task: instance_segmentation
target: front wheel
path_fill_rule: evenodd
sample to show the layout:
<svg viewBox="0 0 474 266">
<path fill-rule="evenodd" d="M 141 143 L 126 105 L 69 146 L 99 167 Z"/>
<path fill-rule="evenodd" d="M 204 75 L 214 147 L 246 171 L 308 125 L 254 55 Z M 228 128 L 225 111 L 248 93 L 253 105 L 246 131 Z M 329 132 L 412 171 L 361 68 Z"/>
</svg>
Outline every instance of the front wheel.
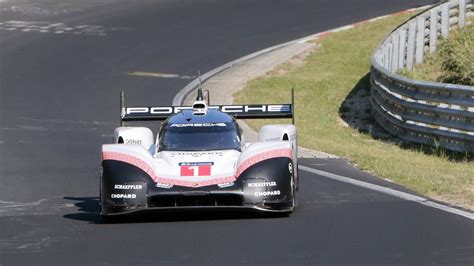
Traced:
<svg viewBox="0 0 474 266">
<path fill-rule="evenodd" d="M 296 184 L 293 177 L 291 180 L 292 202 L 293 204 L 293 211 L 295 210 L 298 204 L 297 197 L 297 193 L 298 189 L 297 182 Z"/>
</svg>

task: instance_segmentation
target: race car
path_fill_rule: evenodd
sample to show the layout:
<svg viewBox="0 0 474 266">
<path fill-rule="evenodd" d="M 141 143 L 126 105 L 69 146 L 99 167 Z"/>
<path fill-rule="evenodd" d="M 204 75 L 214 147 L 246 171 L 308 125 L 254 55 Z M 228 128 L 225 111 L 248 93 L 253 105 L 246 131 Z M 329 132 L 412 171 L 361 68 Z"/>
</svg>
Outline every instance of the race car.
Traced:
<svg viewBox="0 0 474 266">
<path fill-rule="evenodd" d="M 102 145 L 102 174 L 100 182 L 101 216 L 113 216 L 148 211 L 200 210 L 253 210 L 291 214 L 296 206 L 296 197 L 298 182 L 297 159 L 297 132 L 294 124 L 265 125 L 259 131 L 258 142 L 247 143 L 236 119 L 275 118 L 294 118 L 293 95 L 291 104 L 222 105 L 212 106 L 203 97 L 202 89 L 199 89 L 197 100 L 191 106 L 125 107 L 123 91 L 121 95 L 121 126 L 114 130 L 114 143 Z M 125 127 L 125 121 L 145 121 L 148 120 L 163 121 L 156 138 L 148 127 Z"/>
</svg>

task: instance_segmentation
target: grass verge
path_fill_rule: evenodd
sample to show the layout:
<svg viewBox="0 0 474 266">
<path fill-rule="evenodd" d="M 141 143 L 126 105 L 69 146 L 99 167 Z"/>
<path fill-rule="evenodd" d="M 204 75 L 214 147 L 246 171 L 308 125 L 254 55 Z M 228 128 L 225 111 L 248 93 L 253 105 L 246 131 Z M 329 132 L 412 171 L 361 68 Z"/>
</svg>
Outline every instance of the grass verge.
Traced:
<svg viewBox="0 0 474 266">
<path fill-rule="evenodd" d="M 404 144 L 377 140 L 373 138 L 378 129 L 370 115 L 370 87 L 369 83 L 370 55 L 378 43 L 395 27 L 407 19 L 411 15 L 395 15 L 385 19 L 363 25 L 355 29 L 336 33 L 316 42 L 321 46 L 306 58 L 304 64 L 299 66 L 285 64 L 268 74 L 249 82 L 245 88 L 234 96 L 236 102 L 245 103 L 286 102 L 290 98 L 289 88 L 295 86 L 296 120 L 299 132 L 299 142 L 301 146 L 334 154 L 349 159 L 360 168 L 380 177 L 391 180 L 420 193 L 439 200 L 446 201 L 473 210 L 474 206 L 474 165 L 466 160 L 452 161 L 447 153 L 436 151 L 427 154 L 426 147 L 406 148 Z M 269 121 L 246 121 L 252 128 L 256 129 Z"/>
</svg>

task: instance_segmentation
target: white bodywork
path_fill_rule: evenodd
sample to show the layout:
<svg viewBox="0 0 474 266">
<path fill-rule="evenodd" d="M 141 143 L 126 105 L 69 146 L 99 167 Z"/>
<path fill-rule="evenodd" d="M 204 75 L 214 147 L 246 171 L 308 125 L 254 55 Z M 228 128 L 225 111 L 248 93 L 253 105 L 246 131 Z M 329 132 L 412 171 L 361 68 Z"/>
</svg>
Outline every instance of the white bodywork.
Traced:
<svg viewBox="0 0 474 266">
<path fill-rule="evenodd" d="M 214 184 L 221 185 L 231 183 L 246 169 L 251 165 L 266 159 L 283 156 L 291 158 L 296 167 L 297 143 L 296 128 L 292 125 L 268 125 L 261 128 L 259 135 L 259 142 L 248 144 L 242 152 L 233 150 L 198 151 L 194 152 L 166 151 L 157 152 L 156 146 L 153 140 L 153 134 L 150 129 L 142 127 L 118 127 L 114 133 L 114 144 L 107 144 L 102 146 L 103 157 L 126 161 L 144 170 L 158 185 L 163 187 L 177 185 L 196 187 Z M 201 174 L 194 165 L 211 165 L 209 174 Z M 192 175 L 183 175 L 183 164 L 187 171 L 191 171 Z M 121 137 L 123 144 L 118 144 Z"/>
<path fill-rule="evenodd" d="M 147 147 L 150 145 L 154 144 L 153 139 L 153 132 L 149 128 L 143 127 L 117 127 L 114 132 L 114 143 L 116 144 L 120 143 L 127 144 L 136 144 L 141 145 Z"/>
<path fill-rule="evenodd" d="M 297 165 L 297 150 L 298 146 L 297 141 L 297 131 L 295 126 L 291 124 L 278 124 L 274 125 L 266 125 L 261 128 L 259 132 L 258 139 L 259 142 L 276 141 L 290 141 L 292 145 L 292 159 L 294 164 Z"/>
</svg>

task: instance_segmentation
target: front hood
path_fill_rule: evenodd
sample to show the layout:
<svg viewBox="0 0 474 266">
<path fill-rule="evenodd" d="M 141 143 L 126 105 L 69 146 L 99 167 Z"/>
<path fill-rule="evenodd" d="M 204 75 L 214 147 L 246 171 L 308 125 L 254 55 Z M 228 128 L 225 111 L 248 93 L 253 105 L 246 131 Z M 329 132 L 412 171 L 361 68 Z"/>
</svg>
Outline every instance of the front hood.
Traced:
<svg viewBox="0 0 474 266">
<path fill-rule="evenodd" d="M 160 178 L 163 183 L 180 184 L 188 186 L 201 186 L 209 184 L 221 184 L 235 181 L 235 170 L 238 159 L 241 153 L 235 150 L 221 150 L 219 151 L 187 152 L 175 151 L 165 151 L 159 152 L 155 158 L 155 169 L 156 173 Z"/>
</svg>

